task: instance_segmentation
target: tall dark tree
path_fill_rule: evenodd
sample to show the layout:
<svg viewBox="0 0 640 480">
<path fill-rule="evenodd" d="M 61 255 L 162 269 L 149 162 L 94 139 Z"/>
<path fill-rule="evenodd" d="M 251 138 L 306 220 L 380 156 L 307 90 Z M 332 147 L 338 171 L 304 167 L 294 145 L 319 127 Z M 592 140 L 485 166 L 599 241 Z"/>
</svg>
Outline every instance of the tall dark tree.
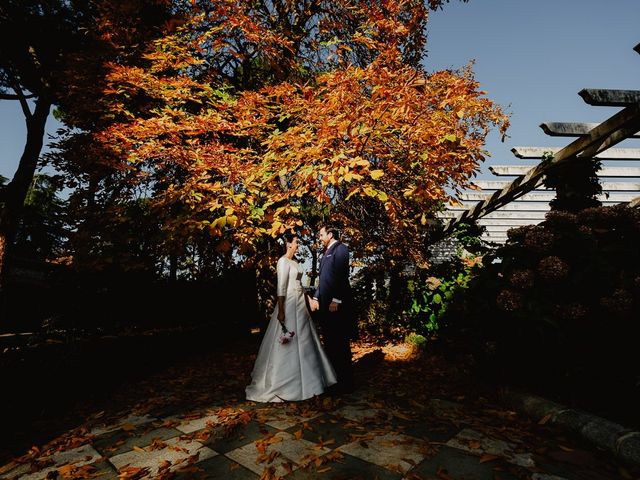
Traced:
<svg viewBox="0 0 640 480">
<path fill-rule="evenodd" d="M 4 275 L 4 265 L 7 252 L 14 240 L 23 210 L 25 199 L 34 178 L 43 144 L 46 123 L 60 87 L 61 75 L 65 68 L 66 59 L 70 53 L 84 47 L 86 37 L 80 28 L 83 16 L 75 7 L 74 2 L 58 1 L 29 1 L 9 0 L 0 3 L 0 99 L 18 101 L 22 109 L 27 131 L 25 146 L 12 180 L 0 189 L 0 283 Z"/>
<path fill-rule="evenodd" d="M 28 191 L 38 167 L 47 120 L 54 104 L 62 109 L 74 102 L 87 101 L 99 88 L 100 72 L 104 63 L 127 54 L 126 49 L 119 48 L 112 38 L 117 36 L 128 38 L 127 44 L 135 46 L 136 40 L 152 31 L 154 25 L 159 25 L 168 18 L 166 2 L 151 0 L 117 1 L 93 0 L 3 0 L 0 4 L 0 100 L 19 101 L 27 128 L 25 146 L 14 175 L 10 182 L 0 187 L 0 291 L 3 285 L 5 259 L 16 235 Z"/>
<path fill-rule="evenodd" d="M 23 212 L 17 229 L 14 246 L 15 253 L 21 256 L 43 260 L 56 259 L 63 251 L 63 246 L 68 233 L 65 227 L 64 212 L 64 202 L 58 195 L 60 184 L 55 177 L 43 174 L 36 174 L 25 199 Z"/>
</svg>

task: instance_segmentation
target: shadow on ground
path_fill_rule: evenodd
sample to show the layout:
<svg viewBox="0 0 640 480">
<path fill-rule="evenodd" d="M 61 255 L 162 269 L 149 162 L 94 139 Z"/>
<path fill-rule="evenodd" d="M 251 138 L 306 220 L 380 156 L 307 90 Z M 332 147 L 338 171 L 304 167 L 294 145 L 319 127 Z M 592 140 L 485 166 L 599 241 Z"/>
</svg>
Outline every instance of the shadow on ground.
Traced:
<svg viewBox="0 0 640 480">
<path fill-rule="evenodd" d="M 232 341 L 218 349 L 174 356 L 170 365 L 163 362 L 164 351 L 150 352 L 150 366 L 157 357 L 157 369 L 147 368 L 144 376 L 117 371 L 92 371 L 96 377 L 121 375 L 122 382 L 109 382 L 109 388 L 84 396 L 79 378 L 77 401 L 49 417 L 39 416 L 36 423 L 25 418 L 19 435 L 15 430 L 4 436 L 11 448 L 5 448 L 0 477 L 27 480 L 62 478 L 135 478 L 314 479 L 525 479 L 552 480 L 637 478 L 640 474 L 614 462 L 611 458 L 547 426 L 536 424 L 498 405 L 495 392 L 476 381 L 470 373 L 469 359 L 445 357 L 434 352 L 418 352 L 406 344 L 387 345 L 353 344 L 357 384 L 356 393 L 337 398 L 322 396 L 301 403 L 260 404 L 244 401 L 244 388 L 248 383 L 259 340 L 252 337 Z M 136 372 L 136 365 L 119 361 L 116 366 Z"/>
</svg>

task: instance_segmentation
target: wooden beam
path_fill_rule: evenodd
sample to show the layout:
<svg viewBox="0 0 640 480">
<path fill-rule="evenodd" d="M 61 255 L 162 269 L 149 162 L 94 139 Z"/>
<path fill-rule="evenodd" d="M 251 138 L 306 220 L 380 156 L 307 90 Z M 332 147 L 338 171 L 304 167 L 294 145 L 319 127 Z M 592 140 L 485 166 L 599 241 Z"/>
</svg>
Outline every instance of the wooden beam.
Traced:
<svg viewBox="0 0 640 480">
<path fill-rule="evenodd" d="M 603 191 L 609 192 L 614 191 L 618 192 L 623 191 L 629 192 L 640 191 L 640 183 L 636 182 L 601 182 L 601 186 Z"/>
<path fill-rule="evenodd" d="M 520 219 L 543 220 L 544 216 L 547 212 L 539 211 L 519 211 L 515 212 L 511 211 L 493 211 L 480 218 L 499 219 Z M 459 219 L 461 216 L 461 212 L 447 211 L 437 213 L 436 218 L 447 219 Z"/>
<path fill-rule="evenodd" d="M 630 104 L 640 102 L 640 91 L 634 90 L 595 89 L 583 89 L 578 93 L 587 104 L 594 106 L 626 107 Z"/>
<path fill-rule="evenodd" d="M 609 132 L 606 136 L 600 136 L 598 132 L 602 124 L 597 127 L 593 130 L 597 134 L 593 135 L 589 134 L 589 136 L 592 140 L 589 145 L 580 152 L 580 157 L 591 158 L 613 146 L 631 137 L 637 133 L 640 125 L 640 113 L 638 113 L 636 121 L 623 124 Z M 631 106 L 624 109 L 620 113 L 633 109 L 640 112 L 640 103 L 636 103 Z"/>
<path fill-rule="evenodd" d="M 537 202 L 523 202 L 513 201 L 501 207 L 497 211 L 548 211 L 550 208 L 547 203 Z M 451 206 L 447 207 L 447 210 L 456 211 L 464 211 L 474 207 L 474 206 L 478 204 L 468 205 L 470 204 L 464 205 L 460 206 Z"/>
<path fill-rule="evenodd" d="M 485 234 L 480 237 L 482 241 L 489 243 L 500 244 L 504 244 L 508 241 L 508 237 L 505 232 L 505 234 L 497 234 L 497 233 L 492 235 L 486 234 Z"/>
<path fill-rule="evenodd" d="M 640 182 L 601 182 L 602 190 L 605 191 L 640 191 Z M 478 180 L 472 183 L 484 190 L 500 190 L 505 188 L 512 183 L 507 180 Z M 533 167 L 525 176 L 530 174 L 535 169 L 539 167 Z"/>
<path fill-rule="evenodd" d="M 629 201 L 633 196 L 637 194 L 636 192 L 614 192 L 607 191 L 597 196 L 597 199 L 605 205 L 612 204 L 624 203 Z"/>
<path fill-rule="evenodd" d="M 505 242 L 508 238 L 506 232 L 502 232 L 488 233 L 488 232 L 481 235 L 481 239 L 486 240 L 500 242 Z"/>
<path fill-rule="evenodd" d="M 501 231 L 499 232 L 486 232 L 482 234 L 483 237 L 494 238 L 505 238 L 506 240 L 507 235 L 506 231 Z"/>
<path fill-rule="evenodd" d="M 533 168 L 525 175 L 517 177 L 507 187 L 497 191 L 489 198 L 476 204 L 472 209 L 462 212 L 460 216 L 447 223 L 442 233 L 446 235 L 451 232 L 454 226 L 461 221 L 474 220 L 485 215 L 490 212 L 497 209 L 540 185 L 547 169 L 555 165 L 574 160 L 582 153 L 587 157 L 592 157 L 617 144 L 640 130 L 640 103 L 628 106 L 612 116 L 593 129 L 588 134 L 577 139 L 556 153 L 548 162 L 544 162 Z"/>
<path fill-rule="evenodd" d="M 488 167 L 489 171 L 496 176 L 516 176 L 524 174 L 534 166 L 520 165 L 493 165 Z"/>
<path fill-rule="evenodd" d="M 472 183 L 483 190 L 499 190 L 504 188 L 508 186 L 511 182 L 507 180 L 477 180 Z"/>
<path fill-rule="evenodd" d="M 640 167 L 602 167 L 597 173 L 598 177 L 614 177 L 618 178 L 633 177 L 640 177 Z M 495 176 L 514 176 L 526 174 L 533 166 L 519 165 L 495 165 L 487 167 Z"/>
<path fill-rule="evenodd" d="M 605 151 L 596 155 L 594 157 L 603 160 L 640 160 L 640 148 L 610 148 Z M 512 153 L 518 158 L 525 159 L 541 159 L 545 152 L 549 152 L 555 154 L 561 150 L 561 147 L 528 147 L 515 147 L 511 149 Z"/>
<path fill-rule="evenodd" d="M 599 123 L 588 123 L 566 122 L 545 122 L 539 125 L 545 133 L 550 136 L 563 137 L 579 137 L 588 135 L 590 131 L 597 127 Z M 636 133 L 627 138 L 640 138 L 640 134 Z"/>
<path fill-rule="evenodd" d="M 603 167 L 597 171 L 598 178 L 599 177 L 624 178 L 636 177 L 640 177 L 640 167 Z"/>
<path fill-rule="evenodd" d="M 554 154 L 561 150 L 562 147 L 541 147 L 519 146 L 511 148 L 511 152 L 518 158 L 523 159 L 533 159 L 540 160 L 547 153 Z M 638 153 L 640 156 L 640 149 L 638 149 Z"/>
<path fill-rule="evenodd" d="M 640 207 L 640 196 L 638 196 L 630 201 L 628 204 L 629 207 Z"/>
<path fill-rule="evenodd" d="M 486 229 L 485 231 L 489 233 L 497 233 L 502 232 L 506 233 L 509 230 L 513 228 L 517 228 L 519 226 L 517 225 L 512 225 L 508 226 L 504 225 L 485 225 Z"/>
<path fill-rule="evenodd" d="M 524 195 L 518 199 L 523 201 L 544 202 L 548 202 L 555 198 L 555 192 L 549 191 L 540 192 L 536 191 Z M 459 199 L 462 201 L 478 201 L 487 199 L 495 192 L 491 191 L 473 191 L 471 192 L 464 192 L 459 195 Z"/>
<path fill-rule="evenodd" d="M 615 193 L 604 193 L 597 196 L 598 200 L 605 204 L 613 204 L 627 202 L 636 197 L 638 193 L 630 192 Z M 534 202 L 550 202 L 556 195 L 555 191 L 543 190 L 535 190 L 526 194 L 525 194 L 518 198 L 515 202 L 521 201 Z M 477 201 L 486 199 L 493 194 L 493 191 L 475 191 L 471 192 L 464 192 L 459 195 L 460 201 Z"/>
<path fill-rule="evenodd" d="M 478 225 L 486 226 L 493 225 L 523 226 L 526 225 L 535 225 L 541 222 L 541 219 L 515 219 L 511 218 L 497 219 L 483 217 L 477 220 Z"/>
</svg>

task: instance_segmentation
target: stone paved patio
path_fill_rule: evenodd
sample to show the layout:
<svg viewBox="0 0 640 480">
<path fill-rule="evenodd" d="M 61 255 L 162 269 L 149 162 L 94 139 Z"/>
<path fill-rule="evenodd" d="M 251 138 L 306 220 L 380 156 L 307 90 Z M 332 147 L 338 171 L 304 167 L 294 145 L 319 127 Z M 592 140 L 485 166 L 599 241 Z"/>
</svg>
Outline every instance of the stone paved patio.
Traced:
<svg viewBox="0 0 640 480">
<path fill-rule="evenodd" d="M 187 400 L 169 409 L 143 412 L 132 410 L 119 416 L 96 416 L 69 433 L 53 450 L 46 448 L 0 468 L 0 480 L 41 480 L 90 478 L 111 479 L 257 479 L 266 480 L 280 478 L 296 480 L 318 479 L 495 480 L 529 479 L 542 480 L 588 480 L 636 478 L 600 452 L 593 451 L 552 430 L 517 418 L 516 414 L 482 402 L 478 409 L 452 393 L 446 399 L 436 395 L 439 391 L 418 392 L 413 385 L 437 385 L 437 380 L 426 380 L 408 366 L 380 364 L 375 368 L 387 370 L 358 369 L 359 386 L 354 394 L 336 398 L 323 396 L 304 402 L 280 404 L 259 404 L 240 400 L 238 394 L 195 408 Z M 246 383 L 247 378 L 238 378 L 238 388 Z M 162 384 L 156 388 L 167 395 Z"/>
<path fill-rule="evenodd" d="M 245 402 L 229 407 L 216 407 L 162 418 L 130 416 L 110 424 L 95 426 L 86 436 L 86 443 L 29 464 L 18 465 L 2 474 L 1 479 L 38 480 L 56 478 L 170 478 L 172 472 L 176 478 L 265 479 L 271 478 L 304 479 L 320 478 L 337 479 L 426 479 L 430 478 L 475 480 L 535 478 L 539 480 L 579 479 L 586 477 L 569 471 L 549 471 L 537 464 L 532 453 L 518 443 L 490 437 L 469 428 L 456 427 L 446 418 L 460 406 L 434 399 L 430 415 L 420 419 L 410 419 L 378 402 L 375 394 L 364 391 L 339 399 L 319 398 L 311 402 L 267 405 Z"/>
</svg>

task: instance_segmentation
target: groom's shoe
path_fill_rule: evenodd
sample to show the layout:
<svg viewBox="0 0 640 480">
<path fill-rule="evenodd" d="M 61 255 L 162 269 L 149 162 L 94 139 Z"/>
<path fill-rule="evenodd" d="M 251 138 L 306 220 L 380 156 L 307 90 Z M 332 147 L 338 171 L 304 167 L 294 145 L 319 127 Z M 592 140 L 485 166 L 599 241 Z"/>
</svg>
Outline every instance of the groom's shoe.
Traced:
<svg viewBox="0 0 640 480">
<path fill-rule="evenodd" d="M 334 397 L 343 395 L 353 393 L 354 389 L 353 384 L 348 384 L 341 382 L 333 385 L 328 388 L 327 392 L 329 395 Z"/>
<path fill-rule="evenodd" d="M 340 394 L 350 394 L 354 392 L 354 388 L 353 384 L 348 384 L 344 383 L 346 384 L 341 384 L 339 388 Z"/>
<path fill-rule="evenodd" d="M 334 384 L 327 387 L 326 388 L 324 393 L 329 396 L 332 397 L 336 397 L 340 395 L 339 391 L 338 390 L 338 384 Z"/>
</svg>

